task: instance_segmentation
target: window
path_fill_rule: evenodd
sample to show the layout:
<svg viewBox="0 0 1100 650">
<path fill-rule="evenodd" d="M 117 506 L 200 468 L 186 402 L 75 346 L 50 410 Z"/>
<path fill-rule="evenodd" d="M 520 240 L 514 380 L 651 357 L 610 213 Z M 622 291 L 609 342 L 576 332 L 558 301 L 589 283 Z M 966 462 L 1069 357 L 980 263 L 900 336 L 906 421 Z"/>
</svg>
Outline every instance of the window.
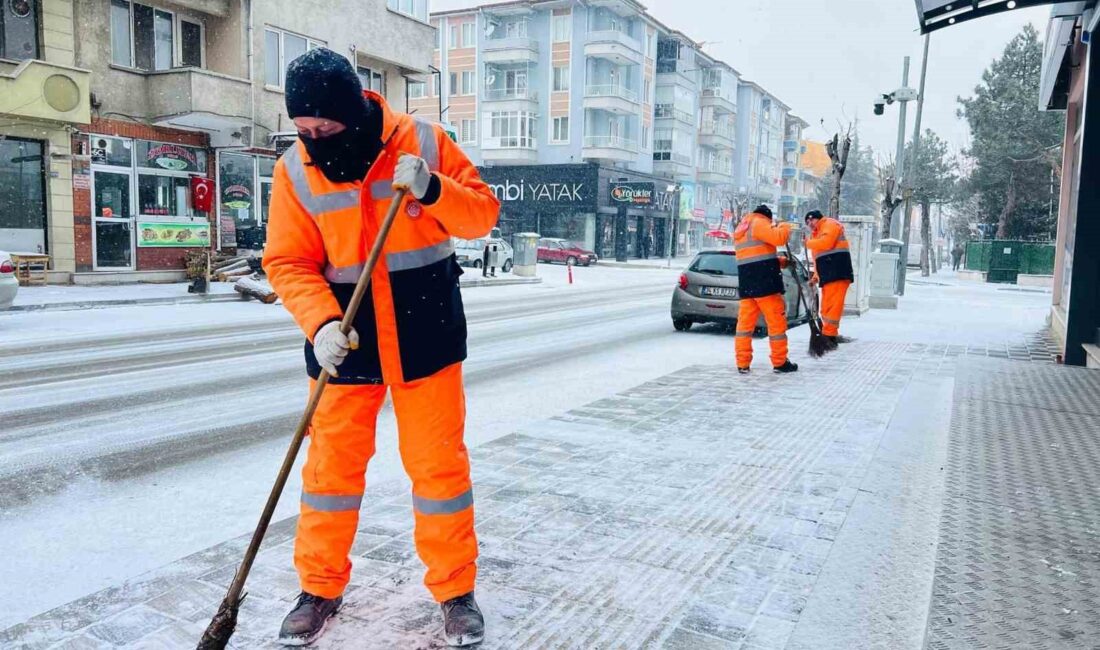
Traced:
<svg viewBox="0 0 1100 650">
<path fill-rule="evenodd" d="M 641 144 L 643 148 L 648 148 L 649 144 L 649 125 L 642 125 L 642 140 Z"/>
<path fill-rule="evenodd" d="M 459 25 L 451 25 L 449 32 L 449 49 L 455 49 L 461 46 L 459 38 Z"/>
<path fill-rule="evenodd" d="M 467 48 L 476 46 L 475 33 L 475 22 L 466 22 L 461 25 L 462 37 L 462 46 Z"/>
<path fill-rule="evenodd" d="M 274 28 L 265 28 L 265 83 L 269 86 L 280 88 L 284 87 L 286 67 L 296 58 L 309 50 L 324 46 L 325 43 L 287 32 Z"/>
<path fill-rule="evenodd" d="M 460 88 L 458 82 L 458 74 L 452 72 L 449 76 L 449 96 L 456 96 L 460 94 Z"/>
<path fill-rule="evenodd" d="M 571 36 L 571 14 L 565 14 L 563 15 L 554 15 L 552 22 L 553 42 L 566 42 L 570 40 Z"/>
<path fill-rule="evenodd" d="M 138 181 L 138 213 L 142 215 L 159 216 L 177 216 L 181 217 L 192 216 L 192 209 L 190 203 L 190 180 L 186 177 L 167 176 L 147 174 L 139 174 Z"/>
<path fill-rule="evenodd" d="M 25 140 L 6 137 L 0 140 L 0 204 L 6 207 L 0 211 L 0 229 L 33 230 L 44 239 L 47 222 L 46 215 L 44 161 L 44 142 L 35 140 Z"/>
<path fill-rule="evenodd" d="M 181 42 L 180 61 L 181 66 L 188 67 L 202 67 L 202 27 L 200 24 L 180 19 L 180 38 Z"/>
<path fill-rule="evenodd" d="M 387 7 L 392 10 L 426 22 L 428 19 L 428 0 L 387 0 Z"/>
<path fill-rule="evenodd" d="M 557 92 L 569 90 L 569 81 L 570 69 L 568 65 L 564 65 L 562 66 L 554 66 L 553 71 L 553 91 Z"/>
<path fill-rule="evenodd" d="M 469 119 L 464 119 L 460 121 L 460 144 L 474 144 L 476 141 L 476 124 L 475 120 Z"/>
<path fill-rule="evenodd" d="M 552 142 L 563 143 L 569 141 L 569 117 L 566 116 L 562 117 L 555 117 L 552 121 Z"/>
<path fill-rule="evenodd" d="M 431 96 L 440 96 L 440 74 L 432 74 L 431 77 Z"/>
<path fill-rule="evenodd" d="M 461 95 L 471 95 L 475 94 L 475 71 L 462 71 L 461 84 Z"/>
<path fill-rule="evenodd" d="M 421 81 L 410 81 L 408 84 L 408 97 L 411 99 L 419 99 L 426 96 L 426 83 Z"/>
<path fill-rule="evenodd" d="M 654 54 L 654 33 L 647 28 L 645 52 L 648 57 L 653 58 Z"/>
<path fill-rule="evenodd" d="M 528 20 L 517 20 L 508 22 L 503 25 L 504 37 L 507 38 L 526 38 L 528 35 Z"/>
<path fill-rule="evenodd" d="M 649 101 L 651 89 L 651 82 L 649 78 L 645 78 L 643 85 L 643 94 L 642 99 L 643 103 L 648 103 Z"/>
<path fill-rule="evenodd" d="M 169 69 L 175 66 L 175 19 L 174 14 L 144 5 L 121 0 L 112 0 L 110 13 L 111 17 L 111 44 L 112 60 L 114 64 L 148 71 Z M 187 55 L 191 61 L 195 59 L 196 49 L 201 63 L 201 27 L 192 23 L 186 23 L 193 26 L 188 30 Z M 197 35 L 194 31 L 194 27 L 200 27 Z"/>
<path fill-rule="evenodd" d="M 358 66 L 357 73 L 360 79 L 362 85 L 365 90 L 371 90 L 385 96 L 385 75 L 384 71 Z"/>
<path fill-rule="evenodd" d="M 533 113 L 521 111 L 506 111 L 490 113 L 490 135 L 499 148 L 533 148 L 535 144 L 535 117 Z"/>
</svg>

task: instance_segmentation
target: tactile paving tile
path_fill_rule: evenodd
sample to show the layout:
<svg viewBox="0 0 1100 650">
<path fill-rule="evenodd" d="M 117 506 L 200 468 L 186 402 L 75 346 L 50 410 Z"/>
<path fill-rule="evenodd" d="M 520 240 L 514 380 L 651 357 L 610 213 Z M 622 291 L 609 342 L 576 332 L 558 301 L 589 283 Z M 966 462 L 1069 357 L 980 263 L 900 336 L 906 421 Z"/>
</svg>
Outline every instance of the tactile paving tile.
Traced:
<svg viewBox="0 0 1100 650">
<path fill-rule="evenodd" d="M 934 649 L 1009 648 L 1100 648 L 1100 411 L 1100 373 L 1063 366 L 968 358 L 958 363 L 946 484 L 947 495 L 941 520 L 935 579 L 925 647 Z"/>
</svg>

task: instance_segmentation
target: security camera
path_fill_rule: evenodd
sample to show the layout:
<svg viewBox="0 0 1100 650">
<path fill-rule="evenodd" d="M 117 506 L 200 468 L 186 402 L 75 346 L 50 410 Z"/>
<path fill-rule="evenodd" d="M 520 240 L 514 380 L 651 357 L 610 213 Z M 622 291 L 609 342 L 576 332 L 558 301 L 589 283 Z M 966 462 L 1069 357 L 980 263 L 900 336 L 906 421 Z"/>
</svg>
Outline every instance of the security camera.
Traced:
<svg viewBox="0 0 1100 650">
<path fill-rule="evenodd" d="M 882 99 L 878 99 L 874 101 L 874 108 L 873 110 L 875 115 L 880 116 L 884 114 L 885 106 L 885 101 Z"/>
</svg>

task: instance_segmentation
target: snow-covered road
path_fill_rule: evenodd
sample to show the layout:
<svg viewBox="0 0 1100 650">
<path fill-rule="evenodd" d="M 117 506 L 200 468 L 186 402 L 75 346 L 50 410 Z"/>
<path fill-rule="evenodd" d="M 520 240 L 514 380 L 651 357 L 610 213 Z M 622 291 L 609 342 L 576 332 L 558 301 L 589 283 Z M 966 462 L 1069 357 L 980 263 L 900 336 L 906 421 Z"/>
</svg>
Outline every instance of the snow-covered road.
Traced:
<svg viewBox="0 0 1100 650">
<path fill-rule="evenodd" d="M 0 628 L 251 529 L 306 396 L 299 333 L 282 308 L 249 303 L 222 303 L 11 315 L 0 318 L 0 414 L 0 531 L 9 561 L 0 566 L 0 583 L 10 606 L 0 613 Z M 540 267 L 545 284 L 464 291 L 470 325 L 470 358 L 466 365 L 469 400 L 468 443 L 474 446 L 507 434 L 519 427 L 693 363 L 711 362 L 732 350 L 729 336 L 679 336 L 669 325 L 667 304 L 677 271 L 577 268 L 577 284 L 566 285 L 561 267 Z M 386 480 L 400 474 L 391 413 L 386 411 L 368 480 Z M 299 482 L 295 474 L 277 513 L 277 519 L 295 513 Z"/>
</svg>

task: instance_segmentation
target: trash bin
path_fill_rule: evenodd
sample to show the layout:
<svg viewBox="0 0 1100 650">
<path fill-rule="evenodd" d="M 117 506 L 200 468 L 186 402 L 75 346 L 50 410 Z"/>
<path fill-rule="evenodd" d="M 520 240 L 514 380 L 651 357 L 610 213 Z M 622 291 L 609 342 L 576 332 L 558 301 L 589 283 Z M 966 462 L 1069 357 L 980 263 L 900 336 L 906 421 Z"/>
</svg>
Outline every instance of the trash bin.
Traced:
<svg viewBox="0 0 1100 650">
<path fill-rule="evenodd" d="M 541 236 L 537 233 L 526 232 L 513 235 L 513 273 L 518 276 L 529 277 L 535 277 L 537 268 L 538 242 Z"/>
</svg>

